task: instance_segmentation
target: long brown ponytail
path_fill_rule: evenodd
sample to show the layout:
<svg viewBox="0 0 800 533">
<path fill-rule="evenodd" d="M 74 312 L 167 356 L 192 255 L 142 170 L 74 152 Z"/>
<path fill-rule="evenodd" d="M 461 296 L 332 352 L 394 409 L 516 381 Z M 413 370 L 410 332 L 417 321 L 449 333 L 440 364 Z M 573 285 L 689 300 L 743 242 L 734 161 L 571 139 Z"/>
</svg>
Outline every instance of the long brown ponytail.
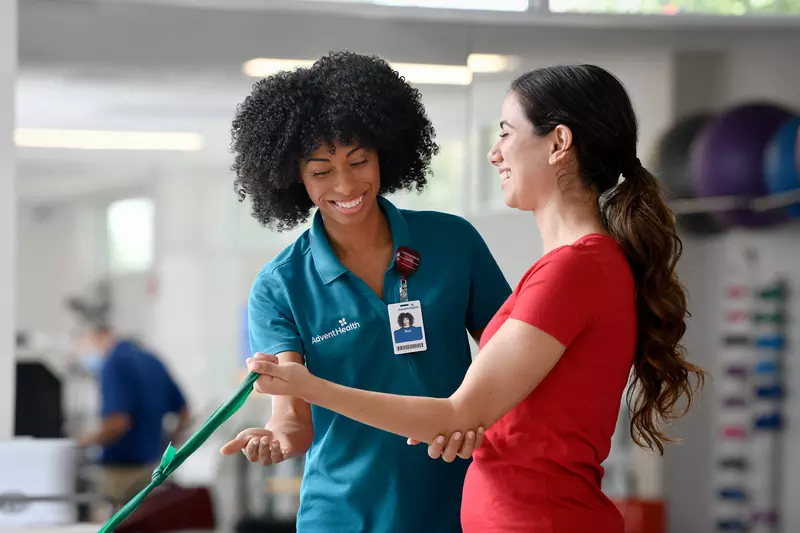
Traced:
<svg viewBox="0 0 800 533">
<path fill-rule="evenodd" d="M 637 120 L 629 97 L 621 82 L 609 72 L 595 65 L 564 65 L 534 70 L 520 76 L 511 85 L 533 127 L 533 134 L 544 138 L 560 124 L 569 127 L 573 135 L 573 150 L 577 160 L 579 177 L 587 189 L 595 192 L 600 198 L 599 208 L 604 224 L 625 251 L 635 279 L 639 331 L 633 373 L 627 397 L 631 415 L 631 436 L 638 445 L 663 453 L 665 442 L 672 441 L 662 429 L 662 424 L 684 415 L 691 405 L 695 389 L 689 381 L 693 373 L 697 378 L 697 388 L 703 387 L 705 374 L 700 368 L 687 361 L 680 342 L 686 329 L 687 295 L 676 274 L 676 267 L 682 253 L 682 243 L 676 231 L 675 219 L 665 200 L 659 182 L 644 168 L 636 157 L 638 138 Z M 683 395 L 688 402 L 681 411 L 676 408 Z M 619 183 L 621 173 L 625 179 Z"/>
<path fill-rule="evenodd" d="M 603 221 L 611 235 L 620 243 L 627 257 L 635 279 L 638 322 L 638 339 L 632 379 L 627 396 L 627 402 L 631 412 L 631 436 L 637 444 L 652 450 L 655 446 L 663 455 L 665 442 L 675 442 L 662 430 L 662 424 L 684 415 L 691 407 L 694 389 L 690 381 L 691 373 L 697 377 L 696 387 L 703 388 L 705 372 L 685 359 L 685 351 L 680 342 L 686 330 L 687 296 L 675 270 L 682 253 L 683 244 L 677 233 L 674 216 L 667 204 L 659 181 L 636 161 L 621 183 L 609 191 L 601 201 L 601 212 Z M 687 400 L 683 409 L 677 410 L 677 403 L 683 395 Z"/>
</svg>

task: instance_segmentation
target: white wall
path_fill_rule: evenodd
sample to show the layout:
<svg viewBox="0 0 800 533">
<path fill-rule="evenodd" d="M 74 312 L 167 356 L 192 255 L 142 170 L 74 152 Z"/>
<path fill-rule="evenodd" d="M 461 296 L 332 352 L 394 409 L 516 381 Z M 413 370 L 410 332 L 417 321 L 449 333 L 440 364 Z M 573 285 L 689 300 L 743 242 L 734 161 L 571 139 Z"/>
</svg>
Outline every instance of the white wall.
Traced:
<svg viewBox="0 0 800 533">
<path fill-rule="evenodd" d="M 73 325 L 64 305 L 68 296 L 77 294 L 86 288 L 96 270 L 93 251 L 97 237 L 95 213 L 84 204 L 65 204 L 47 207 L 20 203 L 17 219 L 18 239 L 17 251 L 18 295 L 16 311 L 18 329 L 46 332 L 57 342 L 67 340 Z"/>
<path fill-rule="evenodd" d="M 13 435 L 15 375 L 14 359 L 15 331 L 14 323 L 15 265 L 16 188 L 14 162 L 14 149 L 12 133 L 14 126 L 14 95 L 17 58 L 17 25 L 16 0 L 11 0 L 0 4 L 0 440 Z"/>
<path fill-rule="evenodd" d="M 506 209 L 505 211 L 491 214 L 478 214 L 470 216 L 469 220 L 481 234 L 494 257 L 512 288 L 516 287 L 522 277 L 541 256 L 543 252 L 543 244 L 533 215 L 516 210 Z"/>
<path fill-rule="evenodd" d="M 147 337 L 149 326 L 146 315 L 148 274 L 142 273 L 110 277 L 104 266 L 106 262 L 106 216 L 107 198 L 92 196 L 78 202 L 37 205 L 20 201 L 17 216 L 17 244 L 16 269 L 18 273 L 16 306 L 17 330 L 28 333 L 33 350 L 25 356 L 43 357 L 56 368 L 63 368 L 70 362 L 73 336 L 77 322 L 66 306 L 67 299 L 76 296 L 85 297 L 99 280 L 109 279 L 115 301 L 113 313 L 115 324 L 127 334 Z"/>
</svg>

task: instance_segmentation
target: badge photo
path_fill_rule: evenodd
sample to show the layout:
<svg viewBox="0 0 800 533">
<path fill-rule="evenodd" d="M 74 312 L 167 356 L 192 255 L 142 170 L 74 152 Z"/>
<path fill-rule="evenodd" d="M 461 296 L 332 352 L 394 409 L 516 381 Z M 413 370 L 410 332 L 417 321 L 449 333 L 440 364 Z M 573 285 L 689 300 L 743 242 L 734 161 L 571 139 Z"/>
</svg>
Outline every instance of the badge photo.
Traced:
<svg viewBox="0 0 800 533">
<path fill-rule="evenodd" d="M 427 347 L 421 305 L 419 301 L 412 301 L 388 305 L 388 311 L 393 345 L 395 354 L 406 354 L 425 351 Z"/>
</svg>

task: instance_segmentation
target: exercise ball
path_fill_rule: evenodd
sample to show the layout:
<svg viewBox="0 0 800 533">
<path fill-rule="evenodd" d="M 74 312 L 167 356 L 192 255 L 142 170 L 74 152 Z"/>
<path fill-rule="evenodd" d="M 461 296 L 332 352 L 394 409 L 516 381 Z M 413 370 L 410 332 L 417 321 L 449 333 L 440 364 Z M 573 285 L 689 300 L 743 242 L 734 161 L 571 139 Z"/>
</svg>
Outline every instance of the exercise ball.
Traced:
<svg viewBox="0 0 800 533">
<path fill-rule="evenodd" d="M 694 140 L 714 116 L 710 114 L 699 114 L 687 117 L 679 121 L 663 134 L 656 147 L 656 164 L 655 173 L 665 186 L 670 200 L 692 199 L 697 197 L 689 169 L 689 153 Z M 717 234 L 724 230 L 724 226 L 715 218 L 705 213 L 677 214 L 677 223 L 680 228 L 691 234 L 702 235 Z"/>
<path fill-rule="evenodd" d="M 785 122 L 773 137 L 768 145 L 765 156 L 764 167 L 765 182 L 769 193 L 774 194 L 800 189 L 800 117 L 793 117 Z M 791 218 L 800 218 L 800 203 L 784 208 Z"/>
<path fill-rule="evenodd" d="M 765 148 L 775 133 L 792 114 L 782 107 L 766 103 L 748 103 L 734 107 L 712 120 L 694 142 L 690 151 L 690 166 L 693 184 L 699 197 L 737 196 L 756 197 L 768 194 L 763 174 Z M 784 211 L 754 212 L 747 210 L 733 210 L 714 213 L 714 217 L 724 224 L 754 228 L 770 226 L 785 221 L 788 217 Z"/>
</svg>

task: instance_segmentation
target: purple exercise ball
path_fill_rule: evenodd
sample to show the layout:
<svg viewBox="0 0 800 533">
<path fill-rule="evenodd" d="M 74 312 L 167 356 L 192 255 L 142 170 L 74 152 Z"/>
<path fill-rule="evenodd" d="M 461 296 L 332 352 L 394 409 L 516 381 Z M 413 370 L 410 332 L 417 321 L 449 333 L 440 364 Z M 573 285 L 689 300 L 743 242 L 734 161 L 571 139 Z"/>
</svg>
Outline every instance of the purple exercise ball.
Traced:
<svg viewBox="0 0 800 533">
<path fill-rule="evenodd" d="M 698 137 L 690 152 L 690 169 L 696 192 L 698 197 L 733 196 L 759 197 L 768 194 L 763 173 L 765 150 L 775 133 L 793 114 L 780 106 L 766 103 L 748 103 L 731 109 L 712 120 Z M 758 213 L 737 210 L 715 213 L 715 217 L 725 224 L 755 228 L 773 225 L 787 220 L 786 212 L 778 211 Z"/>
</svg>

